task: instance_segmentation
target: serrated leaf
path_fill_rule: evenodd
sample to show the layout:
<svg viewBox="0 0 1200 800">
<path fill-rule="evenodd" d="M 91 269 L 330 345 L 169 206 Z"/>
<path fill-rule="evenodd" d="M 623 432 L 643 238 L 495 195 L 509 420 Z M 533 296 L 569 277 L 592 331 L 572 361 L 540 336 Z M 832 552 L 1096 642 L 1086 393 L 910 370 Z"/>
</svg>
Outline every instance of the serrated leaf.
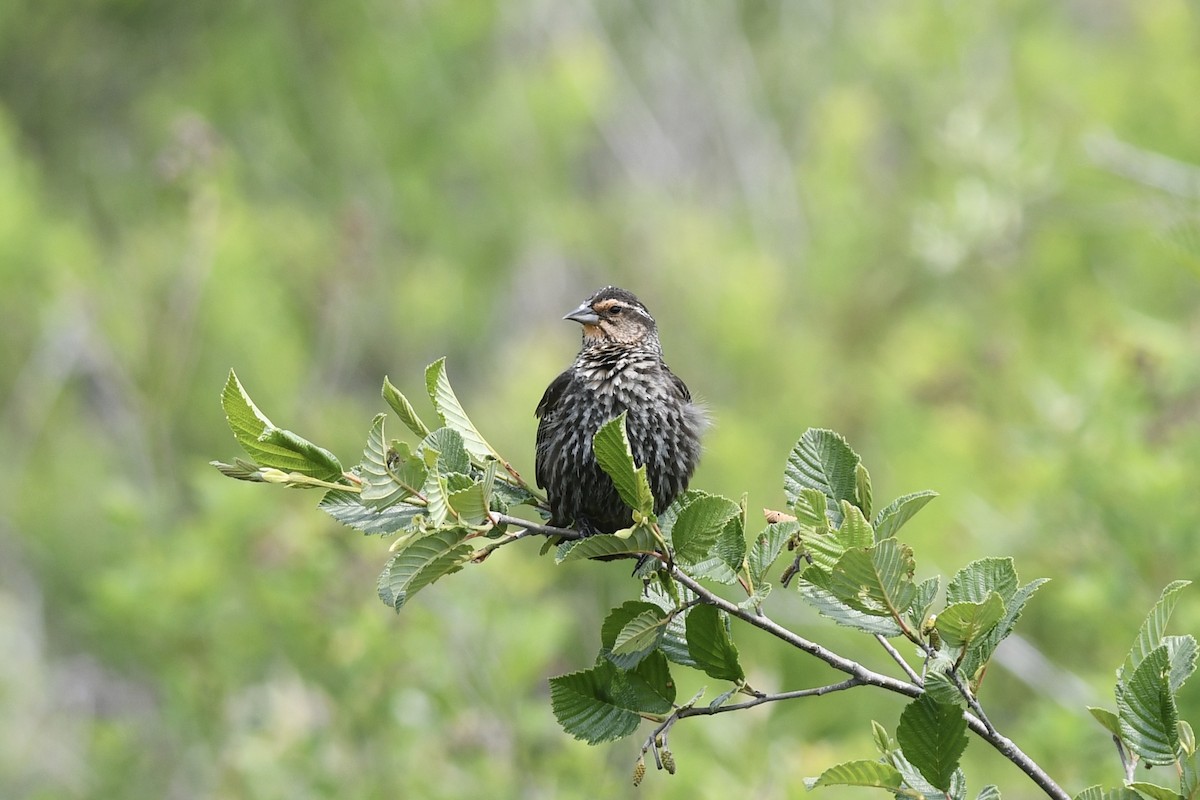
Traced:
<svg viewBox="0 0 1200 800">
<path fill-rule="evenodd" d="M 640 601 L 629 601 L 610 611 L 601 628 L 602 654 L 620 668 L 629 670 L 653 651 L 665 633 L 667 612 L 657 604 Z M 652 618 L 653 624 L 657 629 L 648 641 L 630 644 L 630 641 L 636 630 L 630 629 L 631 624 L 644 617 L 646 623 L 650 623 Z M 641 630 L 648 629 L 651 625 L 640 625 Z"/>
<path fill-rule="evenodd" d="M 856 487 L 854 505 L 859 508 L 864 516 L 869 519 L 872 513 L 873 493 L 871 479 L 869 473 L 864 465 L 860 463 L 856 467 Z"/>
<path fill-rule="evenodd" d="M 770 524 L 756 536 L 747 554 L 747 562 L 752 580 L 756 585 L 762 582 L 787 543 L 801 529 L 798 522 L 781 522 Z"/>
<path fill-rule="evenodd" d="M 343 469 L 337 458 L 330 452 L 289 431 L 278 428 L 254 404 L 232 369 L 222 392 L 222 405 L 229 426 L 237 441 L 254 462 L 263 467 L 275 468 L 285 472 L 294 472 L 326 481 L 335 481 L 343 475 Z"/>
<path fill-rule="evenodd" d="M 794 502 L 789 502 L 797 519 L 801 524 L 811 528 L 824 528 L 828 526 L 830 521 L 829 510 L 830 500 L 821 490 L 812 488 L 802 488 Z"/>
<path fill-rule="evenodd" d="M 846 551 L 838 561 L 829 578 L 829 589 L 840 600 L 858 610 L 868 614 L 898 617 L 909 607 L 915 597 L 916 588 L 912 578 L 915 567 L 911 548 L 888 538 L 871 548 L 857 548 Z"/>
<path fill-rule="evenodd" d="M 905 616 L 910 626 L 915 630 L 920 630 L 924 627 L 932 606 L 936 599 L 940 586 L 941 576 L 933 576 L 918 584 L 912 603 Z"/>
<path fill-rule="evenodd" d="M 952 779 L 968 742 L 966 734 L 967 724 L 960 707 L 937 702 L 927 695 L 923 695 L 906 706 L 901 715 L 896 737 L 906 758 L 934 788 L 949 792 Z"/>
<path fill-rule="evenodd" d="M 801 542 L 805 552 L 812 560 L 810 568 L 818 569 L 826 573 L 831 573 L 838 561 L 844 554 L 846 549 L 839 540 L 835 531 L 831 531 L 826 528 L 813 530 L 802 527 L 799 534 Z"/>
<path fill-rule="evenodd" d="M 830 430 L 809 428 L 790 452 L 784 475 L 784 490 L 789 504 L 795 504 L 803 488 L 817 489 L 834 502 L 828 510 L 834 525 L 840 524 L 842 515 L 840 504 L 841 500 L 854 501 L 857 487 L 857 467 L 861 460 L 842 436 Z"/>
<path fill-rule="evenodd" d="M 603 425 L 593 437 L 592 447 L 595 458 L 601 468 L 612 481 L 622 501 L 631 508 L 647 516 L 654 513 L 654 499 L 647 479 L 645 466 L 638 467 L 634 460 L 626 429 L 626 412 L 621 414 Z"/>
<path fill-rule="evenodd" d="M 1104 790 L 1101 786 L 1097 785 L 1088 788 L 1074 796 L 1074 800 L 1142 800 L 1141 796 L 1130 788 L 1120 787 L 1108 790 Z"/>
<path fill-rule="evenodd" d="M 872 738 L 876 748 L 881 756 L 888 756 L 894 748 L 894 745 L 889 734 L 884 726 L 877 721 L 872 720 L 871 724 L 872 728 Z"/>
<path fill-rule="evenodd" d="M 664 653 L 671 662 L 689 667 L 695 667 L 696 663 L 688 650 L 686 639 L 685 617 L 687 612 L 674 615 L 666 627 L 658 649 Z M 689 602 L 695 597 L 685 588 L 679 587 L 679 597 L 672 597 L 659 582 L 653 582 L 649 585 L 646 597 L 665 612 L 672 612 L 681 604 Z"/>
<path fill-rule="evenodd" d="M 448 475 L 453 473 L 469 474 L 471 467 L 470 457 L 463 438 L 457 430 L 449 427 L 443 427 L 432 432 L 418 445 L 417 453 L 428 466 L 442 475 Z"/>
<path fill-rule="evenodd" d="M 746 546 L 743 513 L 739 513 L 726 522 L 718 536 L 713 552 L 730 570 L 737 572 L 741 570 L 745 563 L 746 555 Z"/>
<path fill-rule="evenodd" d="M 639 615 L 624 626 L 618 634 L 613 645 L 613 655 L 623 656 L 641 653 L 651 650 L 656 646 L 665 625 L 665 617 L 655 608 Z"/>
<path fill-rule="evenodd" d="M 421 419 L 409 401 L 385 376 L 382 392 L 382 396 L 404 424 L 417 436 L 421 438 L 428 436 L 431 431 Z"/>
<path fill-rule="evenodd" d="M 947 604 L 966 602 L 981 602 L 995 591 L 1006 603 L 1015 595 L 1019 582 L 1011 557 L 981 559 L 972 562 L 958 571 L 947 586 Z"/>
<path fill-rule="evenodd" d="M 445 575 L 458 571 L 470 559 L 474 549 L 464 542 L 471 531 L 456 528 L 436 531 L 415 540 L 393 555 L 380 576 L 378 583 L 379 596 L 383 602 L 398 611 L 414 593 Z"/>
<path fill-rule="evenodd" d="M 741 512 L 739 506 L 730 499 L 713 495 L 707 495 L 697 499 L 680 510 L 671 532 L 676 560 L 683 564 L 695 564 L 712 556 L 711 552 L 727 523 Z"/>
<path fill-rule="evenodd" d="M 878 761 L 858 760 L 837 765 L 828 769 L 816 778 L 805 778 L 806 789 L 810 789 L 826 786 L 852 786 L 878 788 L 897 790 L 902 788 L 902 776 L 896 768 Z"/>
<path fill-rule="evenodd" d="M 1120 681 L 1136 669 L 1147 654 L 1156 649 L 1162 644 L 1165 630 L 1178 599 L 1178 593 L 1192 582 L 1184 580 L 1177 580 L 1167 585 L 1140 628 L 1139 633 L 1118 676 Z"/>
<path fill-rule="evenodd" d="M 1179 752 L 1178 715 L 1174 696 L 1169 687 L 1170 662 L 1167 645 L 1161 645 L 1145 655 L 1129 677 L 1118 683 L 1116 695 L 1122 740 L 1147 763 L 1153 765 L 1174 764 Z"/>
<path fill-rule="evenodd" d="M 1190 753 L 1181 763 L 1181 793 L 1186 800 L 1194 800 L 1200 796 L 1200 753 Z"/>
<path fill-rule="evenodd" d="M 698 605 L 689 611 L 685 622 L 686 636 L 690 653 L 697 666 L 712 678 L 738 682 L 745 678 L 738 659 L 738 655 L 727 628 L 727 620 L 723 612 L 711 605 Z"/>
<path fill-rule="evenodd" d="M 361 495 L 364 504 L 379 509 L 383 509 L 419 492 L 425 481 L 425 465 L 413 457 L 406 443 L 400 442 L 393 448 L 386 444 L 385 426 L 386 414 L 377 414 L 369 431 L 360 466 L 360 476 L 363 480 Z"/>
<path fill-rule="evenodd" d="M 978 794 L 976 800 L 1001 800 L 1001 794 L 999 788 L 995 785 L 990 784 L 983 787 Z"/>
<path fill-rule="evenodd" d="M 324 497 L 317 507 L 339 522 L 367 534 L 383 535 L 410 528 L 418 516 L 424 512 L 423 508 L 402 503 L 397 504 L 384 509 L 376 509 L 364 505 L 359 494 L 338 490 L 330 490 Z"/>
<path fill-rule="evenodd" d="M 626 554 L 642 555 L 657 552 L 660 547 L 652 529 L 647 525 L 639 525 L 634 527 L 628 537 L 617 534 L 600 534 L 564 543 L 556 557 L 556 562 L 560 564 L 566 562 L 599 557 Z"/>
<path fill-rule="evenodd" d="M 602 660 L 592 669 L 550 679 L 552 708 L 556 718 L 564 730 L 576 738 L 595 744 L 622 738 L 634 732 L 641 720 L 641 714 L 664 714 L 670 711 L 676 694 L 665 658 L 660 652 L 654 652 L 633 670 L 622 670 L 607 660 Z"/>
<path fill-rule="evenodd" d="M 1000 595 L 1006 606 L 1005 614 L 995 627 L 976 641 L 961 665 L 962 674 L 972 676 L 989 661 L 1002 640 L 1011 633 L 1027 602 L 1048 579 L 1036 579 L 1023 586 L 1018 586 L 1018 578 L 1010 558 L 989 558 L 974 562 L 958 572 L 947 591 L 948 602 L 968 601 L 976 602 L 984 598 L 988 592 L 995 591 Z"/>
<path fill-rule="evenodd" d="M 1002 619 L 1006 610 L 1001 595 L 993 591 L 981 602 L 960 601 L 948 605 L 937 617 L 935 625 L 943 640 L 953 648 L 968 648 L 977 640 L 991 631 Z"/>
<path fill-rule="evenodd" d="M 1091 714 L 1107 731 L 1115 736 L 1120 736 L 1121 732 L 1119 720 L 1117 714 L 1107 709 L 1097 707 L 1087 706 L 1088 710 Z"/>
<path fill-rule="evenodd" d="M 925 675 L 925 690 L 928 695 L 938 702 L 944 704 L 965 707 L 966 700 L 953 681 L 947 673 L 936 669 L 928 669 Z"/>
<path fill-rule="evenodd" d="M 447 496 L 447 504 L 454 514 L 461 522 L 471 525 L 480 525 L 487 517 L 488 504 L 484 494 L 484 486 L 480 483 L 474 483 L 464 488 L 452 491 Z"/>
<path fill-rule="evenodd" d="M 471 455 L 481 462 L 487 459 L 498 457 L 494 450 L 485 440 L 470 420 L 452 388 L 447 375 L 445 363 L 446 359 L 443 357 L 427 367 L 425 376 L 427 391 L 436 411 L 444 426 L 451 428 L 461 435 L 464 447 Z"/>
<path fill-rule="evenodd" d="M 853 548 L 868 548 L 875 544 L 875 538 L 872 527 L 865 517 L 860 509 L 847 501 L 841 501 L 843 520 L 836 532 L 836 537 L 843 549 L 847 550 Z"/>
<path fill-rule="evenodd" d="M 1195 671 L 1197 662 L 1197 643 L 1194 637 L 1190 635 L 1164 637 L 1163 642 L 1168 650 L 1170 669 L 1168 681 L 1171 693 L 1178 693 L 1187 679 Z"/>
<path fill-rule="evenodd" d="M 899 531 L 901 527 L 938 494 L 934 491 L 926 490 L 903 495 L 895 500 L 877 514 L 874 523 L 875 533 L 877 540 L 893 537 Z"/>
<path fill-rule="evenodd" d="M 1156 784 L 1138 781 L 1128 784 L 1129 788 L 1137 792 L 1141 795 L 1152 800 L 1179 800 L 1180 796 L 1179 792 Z"/>
<path fill-rule="evenodd" d="M 890 638 L 903 634 L 901 628 L 892 618 L 866 614 L 851 607 L 837 598 L 830 590 L 806 581 L 800 583 L 799 594 L 823 616 L 842 626 L 854 628 L 873 635 L 880 635 Z"/>
</svg>

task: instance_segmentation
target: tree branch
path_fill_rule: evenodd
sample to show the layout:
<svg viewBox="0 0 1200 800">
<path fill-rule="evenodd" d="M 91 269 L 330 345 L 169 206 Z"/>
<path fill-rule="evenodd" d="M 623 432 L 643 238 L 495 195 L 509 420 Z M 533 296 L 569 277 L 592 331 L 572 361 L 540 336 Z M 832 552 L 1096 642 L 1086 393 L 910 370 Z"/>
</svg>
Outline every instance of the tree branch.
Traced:
<svg viewBox="0 0 1200 800">
<path fill-rule="evenodd" d="M 847 673 L 857 685 L 872 685 L 912 698 L 920 697 L 924 690 L 919 685 L 904 682 L 870 670 L 856 662 L 841 656 L 803 638 L 766 617 L 741 608 L 713 593 L 676 567 L 671 566 L 671 576 L 706 602 L 755 627 L 759 628 L 816 657 L 835 669 Z M 1020 769 L 1050 797 L 1060 800 L 1070 800 L 1070 795 L 1055 783 L 1046 772 L 1013 742 L 972 713 L 963 713 L 969 728 Z"/>
</svg>

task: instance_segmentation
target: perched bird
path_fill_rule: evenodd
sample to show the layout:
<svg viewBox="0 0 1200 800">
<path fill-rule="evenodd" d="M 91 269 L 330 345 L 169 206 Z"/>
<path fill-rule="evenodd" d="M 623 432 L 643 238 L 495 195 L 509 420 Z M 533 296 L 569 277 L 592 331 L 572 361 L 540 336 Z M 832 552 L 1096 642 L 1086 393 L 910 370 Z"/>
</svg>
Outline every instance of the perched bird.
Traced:
<svg viewBox="0 0 1200 800">
<path fill-rule="evenodd" d="M 631 511 L 623 503 L 611 481 L 596 462 L 592 449 L 593 436 L 604 424 L 624 412 L 633 457 L 638 466 L 645 465 L 656 513 L 660 513 L 686 488 L 700 458 L 700 437 L 708 422 L 704 410 L 693 402 L 687 386 L 664 364 L 656 323 L 642 302 L 626 290 L 610 286 L 599 290 L 563 318 L 582 324 L 582 346 L 573 364 L 550 384 L 534 412 L 540 420 L 537 433 L 535 466 L 538 485 L 546 490 L 551 510 L 550 525 L 576 528 L 587 534 L 615 532 L 632 524 Z"/>
</svg>

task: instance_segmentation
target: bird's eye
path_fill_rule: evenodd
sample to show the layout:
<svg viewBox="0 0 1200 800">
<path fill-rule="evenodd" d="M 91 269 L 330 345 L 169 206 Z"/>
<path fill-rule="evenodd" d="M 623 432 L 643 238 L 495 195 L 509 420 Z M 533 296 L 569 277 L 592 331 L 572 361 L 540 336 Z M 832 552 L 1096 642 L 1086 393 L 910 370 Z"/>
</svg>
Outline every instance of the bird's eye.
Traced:
<svg viewBox="0 0 1200 800">
<path fill-rule="evenodd" d="M 623 306 L 619 305 L 613 305 L 609 310 L 611 314 L 616 315 L 621 313 L 625 310 Z"/>
</svg>

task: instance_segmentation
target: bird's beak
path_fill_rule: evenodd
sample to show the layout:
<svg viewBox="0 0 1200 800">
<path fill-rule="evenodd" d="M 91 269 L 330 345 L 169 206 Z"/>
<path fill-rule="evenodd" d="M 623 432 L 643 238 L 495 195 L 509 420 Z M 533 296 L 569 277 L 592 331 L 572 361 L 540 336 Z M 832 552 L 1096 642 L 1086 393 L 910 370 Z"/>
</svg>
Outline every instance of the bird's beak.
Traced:
<svg viewBox="0 0 1200 800">
<path fill-rule="evenodd" d="M 563 320 L 572 320 L 584 325 L 596 325 L 600 319 L 599 315 L 586 302 L 564 316 Z"/>
</svg>

